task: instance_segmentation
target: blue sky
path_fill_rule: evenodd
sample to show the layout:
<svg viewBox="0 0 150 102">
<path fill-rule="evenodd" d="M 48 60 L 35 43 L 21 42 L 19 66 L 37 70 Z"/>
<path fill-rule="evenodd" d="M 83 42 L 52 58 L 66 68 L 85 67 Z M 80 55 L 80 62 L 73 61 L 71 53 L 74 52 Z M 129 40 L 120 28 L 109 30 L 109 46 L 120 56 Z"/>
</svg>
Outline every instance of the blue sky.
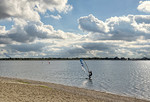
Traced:
<svg viewBox="0 0 150 102">
<path fill-rule="evenodd" d="M 143 57 L 150 57 L 150 1 L 141 0 L 76 0 L 23 0 L 25 1 L 17 0 L 1 0 L 0 3 L 0 58 L 11 56 L 9 57 L 117 57 L 130 57 L 134 58 Z"/>
<path fill-rule="evenodd" d="M 77 19 L 78 19 L 83 16 L 85 16 L 91 14 L 92 14 L 99 19 L 103 21 L 104 21 L 108 18 L 115 16 L 121 16 L 131 14 L 141 14 L 141 12 L 140 12 L 136 9 L 139 4 L 139 0 L 121 0 L 123 1 L 117 0 L 86 0 L 86 3 L 85 0 L 70 0 L 67 2 L 73 6 L 73 10 L 69 12 L 66 14 L 60 14 L 62 17 L 63 18 L 59 20 L 55 20 L 52 18 L 45 18 L 43 15 L 41 20 L 46 24 L 50 24 L 54 26 L 56 30 L 57 29 L 61 29 L 65 31 L 71 31 L 78 32 L 82 33 L 82 31 L 79 31 L 78 28 L 78 24 Z M 54 12 L 54 13 L 49 12 L 47 13 L 57 15 L 58 12 Z"/>
</svg>

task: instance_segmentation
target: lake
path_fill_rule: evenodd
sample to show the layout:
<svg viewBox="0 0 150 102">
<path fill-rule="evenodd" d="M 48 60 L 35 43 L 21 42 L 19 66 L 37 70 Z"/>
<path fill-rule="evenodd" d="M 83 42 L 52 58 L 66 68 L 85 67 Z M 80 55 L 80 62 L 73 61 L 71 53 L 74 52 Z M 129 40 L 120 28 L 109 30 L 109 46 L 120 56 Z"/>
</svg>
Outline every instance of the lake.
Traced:
<svg viewBox="0 0 150 102">
<path fill-rule="evenodd" d="M 48 61 L 0 61 L 0 76 L 27 79 L 33 80 L 42 81 L 60 84 L 71 86 L 75 86 L 77 87 L 89 89 L 106 92 L 113 93 L 121 95 L 125 95 L 135 97 L 142 98 L 150 100 L 150 61 L 117 61 L 97 60 L 86 60 L 86 62 L 89 68 L 93 73 L 92 80 L 88 80 L 86 75 L 82 69 L 81 70 L 81 65 L 79 60 L 52 60 Z"/>
</svg>

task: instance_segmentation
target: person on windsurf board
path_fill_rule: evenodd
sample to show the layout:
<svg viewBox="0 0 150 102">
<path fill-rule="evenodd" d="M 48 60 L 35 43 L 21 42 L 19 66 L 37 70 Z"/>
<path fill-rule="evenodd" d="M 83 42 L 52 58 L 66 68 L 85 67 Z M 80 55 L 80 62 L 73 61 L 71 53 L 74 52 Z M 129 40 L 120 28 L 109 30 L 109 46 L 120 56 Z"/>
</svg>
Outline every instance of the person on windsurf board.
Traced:
<svg viewBox="0 0 150 102">
<path fill-rule="evenodd" d="M 92 71 L 90 71 L 85 61 L 81 59 L 80 60 L 80 64 L 81 62 L 82 69 L 89 78 L 90 79 L 91 79 L 92 73 Z"/>
<path fill-rule="evenodd" d="M 89 71 L 89 79 L 91 79 L 92 73 L 92 71 Z"/>
</svg>

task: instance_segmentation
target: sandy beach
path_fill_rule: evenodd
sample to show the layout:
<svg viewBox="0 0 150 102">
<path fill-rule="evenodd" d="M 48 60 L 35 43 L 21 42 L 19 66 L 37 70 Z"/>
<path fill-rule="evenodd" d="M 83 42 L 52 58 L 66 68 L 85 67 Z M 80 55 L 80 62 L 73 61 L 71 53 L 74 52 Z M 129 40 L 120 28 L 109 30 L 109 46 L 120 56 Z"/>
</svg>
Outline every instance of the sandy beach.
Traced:
<svg viewBox="0 0 150 102">
<path fill-rule="evenodd" d="M 113 94 L 102 92 L 90 90 L 85 89 L 81 88 L 67 86 L 56 84 L 44 82 L 21 79 L 13 78 L 0 77 L 0 102 L 150 102 L 150 101 L 146 100 L 139 99 L 125 96 L 121 96 Z"/>
</svg>

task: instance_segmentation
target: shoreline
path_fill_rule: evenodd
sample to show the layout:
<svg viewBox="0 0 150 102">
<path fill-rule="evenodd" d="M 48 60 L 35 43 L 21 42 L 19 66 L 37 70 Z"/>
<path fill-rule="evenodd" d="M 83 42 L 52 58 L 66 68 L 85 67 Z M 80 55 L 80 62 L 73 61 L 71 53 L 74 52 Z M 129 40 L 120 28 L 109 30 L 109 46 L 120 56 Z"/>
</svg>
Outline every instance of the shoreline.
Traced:
<svg viewBox="0 0 150 102">
<path fill-rule="evenodd" d="M 110 93 L 103 92 L 97 91 L 81 88 L 71 86 L 67 86 L 59 84 L 57 84 L 46 82 L 36 81 L 24 79 L 15 78 L 1 77 L 0 78 L 0 102 L 24 102 L 28 101 L 37 102 L 150 102 L 150 100 L 142 99 L 134 98 L 136 97 L 123 96 Z"/>
</svg>

